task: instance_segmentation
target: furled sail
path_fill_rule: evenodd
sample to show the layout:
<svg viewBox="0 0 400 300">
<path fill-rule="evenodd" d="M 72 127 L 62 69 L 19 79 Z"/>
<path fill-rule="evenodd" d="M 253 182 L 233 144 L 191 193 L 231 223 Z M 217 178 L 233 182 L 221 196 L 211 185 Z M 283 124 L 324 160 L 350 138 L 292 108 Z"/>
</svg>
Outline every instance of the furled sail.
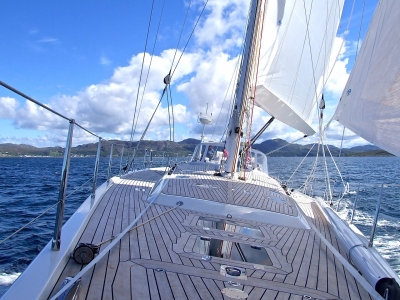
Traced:
<svg viewBox="0 0 400 300">
<path fill-rule="evenodd" d="M 399 58 L 400 40 L 400 0 L 386 0 L 379 3 L 376 10 L 350 76 L 335 113 L 334 118 L 349 129 L 370 142 L 400 157 L 400 62 Z"/>
<path fill-rule="evenodd" d="M 343 6 L 344 0 L 307 1 L 285 0 L 265 1 L 264 10 L 264 18 L 260 52 L 260 57 L 255 100 L 256 104 L 277 119 L 298 130 L 309 135 L 316 133 L 311 125 L 322 89 L 331 65 L 331 51 L 336 34 Z"/>
</svg>

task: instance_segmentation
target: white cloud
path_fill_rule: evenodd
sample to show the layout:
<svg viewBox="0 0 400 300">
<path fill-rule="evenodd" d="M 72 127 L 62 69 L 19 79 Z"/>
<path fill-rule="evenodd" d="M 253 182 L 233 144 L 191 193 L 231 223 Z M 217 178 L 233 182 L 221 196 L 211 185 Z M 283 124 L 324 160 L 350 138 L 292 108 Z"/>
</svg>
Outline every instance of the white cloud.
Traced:
<svg viewBox="0 0 400 300">
<path fill-rule="evenodd" d="M 18 106 L 18 102 L 13 98 L 7 97 L 0 97 L 0 118 L 9 119 L 16 117 L 15 116 L 16 110 Z"/>
<path fill-rule="evenodd" d="M 44 37 L 36 41 L 38 43 L 53 43 L 58 42 L 58 39 L 49 37 Z"/>
<path fill-rule="evenodd" d="M 201 45 L 208 45 L 215 48 L 217 47 L 223 50 L 228 50 L 232 47 L 237 47 L 241 45 L 243 34 L 243 29 L 246 21 L 247 13 L 249 6 L 249 1 L 245 0 L 237 0 L 229 1 L 213 0 L 208 2 L 207 7 L 207 11 L 208 15 L 200 25 L 198 30 L 195 33 L 197 43 Z"/>
<path fill-rule="evenodd" d="M 113 62 L 112 61 L 108 59 L 105 55 L 101 55 L 100 60 L 100 64 L 103 65 L 109 65 Z"/>
<path fill-rule="evenodd" d="M 206 128 L 208 138 L 219 139 L 225 128 L 232 95 L 230 91 L 224 105 L 222 105 L 237 62 L 248 10 L 248 0 L 210 0 L 194 37 L 195 46 L 189 47 L 183 56 L 172 78 L 172 84 L 176 91 L 174 95 L 174 106 L 175 122 L 177 130 L 175 134 L 176 140 L 200 135 L 202 128 L 196 121 L 199 112 L 205 113 L 207 102 L 213 115 L 214 123 Z M 134 54 L 126 66 L 117 67 L 109 79 L 100 83 L 94 83 L 70 95 L 57 95 L 48 100 L 48 106 L 68 117 L 74 118 L 80 125 L 104 136 L 117 137 L 129 141 L 136 99 L 142 100 L 143 86 L 146 84 L 146 91 L 143 95 L 143 101 L 140 108 L 135 139 L 139 138 L 159 101 L 164 85 L 163 80 L 170 70 L 175 49 L 166 49 L 158 55 L 153 56 L 151 72 L 147 74 L 147 70 L 150 63 L 150 54 L 145 55 L 144 71 L 138 92 L 139 78 L 144 53 Z M 52 141 L 64 146 L 68 122 L 29 102 L 19 106 L 15 99 L 4 97 L 0 99 L 0 118 L 15 117 L 15 125 L 20 128 L 42 130 L 47 132 L 31 141 L 38 145 L 46 144 Z M 347 54 L 353 47 L 346 44 L 340 49 L 342 39 L 336 37 L 334 50 L 341 53 L 325 90 L 334 98 L 338 98 L 348 77 L 346 68 L 348 61 Z M 165 97 L 158 110 L 145 138 L 165 140 L 169 138 L 169 121 Z M 275 120 L 270 128 L 260 139 L 281 138 L 291 141 L 299 138 L 302 134 Z M 269 118 L 264 112 L 256 108 L 253 116 L 254 134 Z M 93 141 L 89 135 L 77 129 L 74 134 L 74 141 L 84 143 Z M 111 64 L 111 60 L 106 55 L 101 55 L 99 63 L 105 65 Z M 55 43 L 57 39 L 44 36 L 38 43 Z M 236 78 L 233 78 L 231 87 L 236 87 Z M 327 107 L 332 111 L 333 104 L 328 102 Z M 204 3 L 197 0 L 197 7 L 201 7 Z M 175 62 L 182 53 L 178 51 Z M 337 138 L 336 130 L 332 137 Z"/>
<path fill-rule="evenodd" d="M 138 54 L 132 58 L 128 66 L 117 68 L 109 81 L 103 83 L 91 85 L 71 96 L 67 95 L 54 96 L 46 105 L 65 116 L 75 119 L 77 123 L 95 133 L 129 137 L 131 131 L 133 114 L 137 97 L 137 90 L 143 54 Z M 8 116 L 15 117 L 15 126 L 19 128 L 41 130 L 50 130 L 66 137 L 67 121 L 29 101 L 19 108 L 15 99 L 4 97 L 0 99 L 0 111 L 2 119 Z M 173 50 L 166 50 L 159 56 L 153 57 L 153 63 L 158 67 L 151 70 L 137 123 L 136 139 L 139 138 L 152 115 L 159 101 L 164 84 L 163 79 L 169 70 L 173 54 Z M 169 139 L 169 134 L 162 136 L 160 127 L 169 125 L 165 96 L 163 103 L 158 109 L 146 138 Z M 174 74 L 173 81 L 182 80 L 184 76 L 193 72 L 198 55 L 188 53 L 183 56 L 179 67 Z M 184 123 L 190 121 L 186 106 L 178 103 L 174 105 L 174 118 L 176 123 Z M 138 98 L 140 102 L 142 96 L 145 76 L 143 76 L 141 87 Z M 150 56 L 146 54 L 144 70 L 150 62 Z M 89 137 L 82 136 L 82 142 Z"/>
</svg>

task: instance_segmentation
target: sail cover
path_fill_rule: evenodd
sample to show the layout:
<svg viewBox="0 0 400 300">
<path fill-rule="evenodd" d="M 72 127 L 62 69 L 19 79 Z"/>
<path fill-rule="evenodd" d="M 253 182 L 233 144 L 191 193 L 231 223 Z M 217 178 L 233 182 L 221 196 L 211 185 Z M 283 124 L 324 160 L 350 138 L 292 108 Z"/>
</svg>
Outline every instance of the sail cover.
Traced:
<svg viewBox="0 0 400 300">
<path fill-rule="evenodd" d="M 307 1 L 285 0 L 271 0 L 262 5 L 262 12 L 264 17 L 260 51 L 260 56 L 255 99 L 256 104 L 278 120 L 308 135 L 314 134 L 315 130 L 311 126 L 324 83 L 330 70 L 331 62 L 331 51 L 341 15 L 344 0 Z"/>
<path fill-rule="evenodd" d="M 379 2 L 369 28 L 335 113 L 334 118 L 349 129 L 370 142 L 393 154 L 400 156 L 400 61 L 399 57 L 400 41 L 400 0 L 388 0 Z"/>
</svg>

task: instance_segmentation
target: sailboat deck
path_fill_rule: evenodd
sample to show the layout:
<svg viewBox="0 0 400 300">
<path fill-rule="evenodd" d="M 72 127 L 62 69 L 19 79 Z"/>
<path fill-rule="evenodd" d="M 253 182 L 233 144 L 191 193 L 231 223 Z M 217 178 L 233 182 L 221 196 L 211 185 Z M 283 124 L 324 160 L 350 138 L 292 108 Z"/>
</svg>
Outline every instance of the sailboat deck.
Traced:
<svg viewBox="0 0 400 300">
<path fill-rule="evenodd" d="M 248 294 L 248 299 L 305 299 L 305 295 L 318 299 L 371 299 L 369 295 L 346 270 L 312 230 L 232 219 L 260 229 L 265 237 L 256 237 L 197 226 L 197 220 L 201 217 L 223 218 L 217 213 L 213 215 L 177 208 L 158 217 L 172 207 L 153 204 L 142 217 L 138 225 L 154 217 L 155 219 L 131 231 L 104 257 L 82 277 L 82 287 L 79 293 L 79 299 L 231 299 L 221 292 L 240 290 Z M 131 223 L 148 204 L 146 200 L 151 189 L 162 176 L 161 172 L 147 170 L 128 175 L 110 188 L 99 204 L 81 237 L 80 242 L 96 244 L 118 234 Z M 241 182 L 220 178 L 216 179 L 208 175 L 212 170 L 189 170 L 190 164 L 176 170 L 178 174 L 186 173 L 198 181 L 208 180 L 210 185 L 216 185 L 220 188 L 200 188 L 193 184 L 188 184 L 188 178 L 176 178 L 184 188 L 187 196 L 212 198 L 216 193 L 220 193 L 217 201 L 227 202 L 269 209 L 273 206 L 263 205 L 259 198 L 262 193 L 247 194 L 231 198 L 236 192 L 244 189 Z M 202 259 L 202 255 L 194 251 L 194 240 L 201 236 L 240 242 L 265 247 L 273 264 L 269 266 L 236 261 L 215 257 L 208 261 Z M 329 242 L 340 250 L 335 238 L 319 209 L 311 202 L 299 203 L 308 216 Z M 84 266 L 79 265 L 71 257 L 51 295 L 58 291 L 64 278 L 76 275 Z M 282 189 L 273 181 L 266 176 L 254 178 L 254 188 L 261 190 L 267 189 L 275 193 Z M 221 275 L 221 269 L 226 265 L 233 266 L 245 269 L 247 278 L 241 279 Z M 288 214 L 297 214 L 293 200 L 283 194 L 281 196 L 294 208 L 284 212 Z M 163 191 L 180 195 L 182 192 L 166 185 Z M 240 286 L 231 286 L 230 281 L 237 282 Z M 101 245 L 101 252 L 109 243 Z M 228 192 L 230 188 L 234 189 L 233 193 Z M 220 190 L 226 189 L 223 194 Z"/>
</svg>

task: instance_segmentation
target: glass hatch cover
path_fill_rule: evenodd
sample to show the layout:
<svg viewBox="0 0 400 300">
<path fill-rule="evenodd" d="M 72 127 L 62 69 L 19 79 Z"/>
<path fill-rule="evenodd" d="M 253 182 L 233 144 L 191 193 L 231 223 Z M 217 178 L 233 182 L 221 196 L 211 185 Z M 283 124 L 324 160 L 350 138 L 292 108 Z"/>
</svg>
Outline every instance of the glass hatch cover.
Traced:
<svg viewBox="0 0 400 300">
<path fill-rule="evenodd" d="M 264 237 L 263 233 L 257 228 L 246 224 L 232 221 L 228 220 L 213 218 L 200 217 L 196 225 L 205 228 L 223 230 L 228 232 L 237 233 L 248 235 L 252 237 Z"/>
<path fill-rule="evenodd" d="M 208 260 L 212 257 L 215 257 L 256 264 L 268 266 L 272 266 L 272 262 L 265 248 L 254 245 L 247 244 L 243 243 L 211 238 L 207 237 L 197 237 L 193 250 L 193 251 L 202 255 L 204 260 Z"/>
</svg>

